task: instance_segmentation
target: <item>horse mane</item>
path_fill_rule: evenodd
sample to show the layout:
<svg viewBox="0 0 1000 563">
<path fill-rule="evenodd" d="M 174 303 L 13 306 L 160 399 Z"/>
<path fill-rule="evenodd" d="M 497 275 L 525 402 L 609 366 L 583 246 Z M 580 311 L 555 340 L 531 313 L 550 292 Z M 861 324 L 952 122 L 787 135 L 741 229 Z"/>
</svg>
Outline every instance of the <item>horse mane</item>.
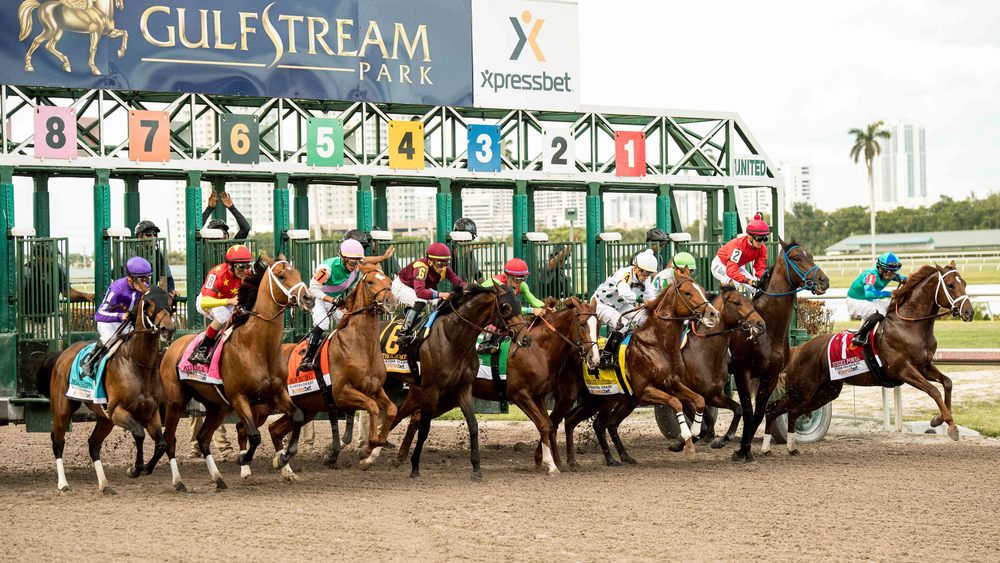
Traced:
<svg viewBox="0 0 1000 563">
<path fill-rule="evenodd" d="M 238 309 L 242 312 L 233 316 L 231 323 L 234 329 L 240 327 L 248 321 L 251 315 L 248 313 L 254 309 L 256 301 L 259 287 L 268 268 L 268 264 L 261 258 L 258 258 L 246 275 L 238 291 L 237 298 Z"/>
<path fill-rule="evenodd" d="M 924 280 L 935 274 L 939 271 L 938 267 L 931 265 L 924 265 L 918 270 L 910 275 L 905 283 L 902 284 L 893 294 L 893 299 L 897 302 L 897 306 L 901 306 L 907 303 L 911 299 L 916 287 L 920 285 Z"/>
<path fill-rule="evenodd" d="M 358 279 L 348 295 L 345 305 L 349 311 L 353 310 L 356 306 L 355 302 L 358 298 L 362 277 L 370 272 L 381 271 L 379 264 L 369 264 L 361 263 L 358 267 Z M 347 327 L 354 315 L 350 314 L 346 314 L 337 325 L 337 329 L 341 330 Z"/>
<path fill-rule="evenodd" d="M 438 309 L 438 314 L 439 318 L 452 312 L 457 310 L 476 297 L 485 293 L 492 293 L 492 286 L 486 287 L 476 284 L 469 284 L 465 287 L 459 286 L 454 288 L 448 301 L 450 307 L 445 308 L 443 307 Z"/>
<path fill-rule="evenodd" d="M 644 302 L 640 307 L 645 309 L 650 315 L 657 309 L 659 305 L 667 296 L 671 292 L 667 291 L 661 291 L 654 299 Z M 684 281 L 695 281 L 692 277 L 676 271 L 674 281 L 672 285 L 681 283 Z"/>
</svg>

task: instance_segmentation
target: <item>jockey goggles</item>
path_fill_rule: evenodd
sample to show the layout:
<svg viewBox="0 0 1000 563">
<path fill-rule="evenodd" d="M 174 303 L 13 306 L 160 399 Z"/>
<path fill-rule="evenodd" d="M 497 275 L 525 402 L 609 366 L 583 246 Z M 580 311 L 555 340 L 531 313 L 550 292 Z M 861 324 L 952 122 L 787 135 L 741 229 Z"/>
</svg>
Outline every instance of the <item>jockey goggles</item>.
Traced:
<svg viewBox="0 0 1000 563">
<path fill-rule="evenodd" d="M 145 275 L 141 276 L 128 276 L 134 281 L 142 283 L 147 284 L 151 283 L 152 277 L 151 275 Z"/>
<path fill-rule="evenodd" d="M 765 242 L 768 240 L 769 236 L 767 235 L 749 235 L 750 237 L 759 242 Z"/>
<path fill-rule="evenodd" d="M 430 261 L 433 266 L 438 268 L 442 268 L 447 267 L 450 263 L 450 258 L 442 258 L 440 259 L 431 259 Z"/>
<path fill-rule="evenodd" d="M 251 263 L 246 263 L 240 262 L 238 263 L 231 263 L 231 268 L 235 271 L 247 271 L 251 269 L 252 265 Z"/>
</svg>

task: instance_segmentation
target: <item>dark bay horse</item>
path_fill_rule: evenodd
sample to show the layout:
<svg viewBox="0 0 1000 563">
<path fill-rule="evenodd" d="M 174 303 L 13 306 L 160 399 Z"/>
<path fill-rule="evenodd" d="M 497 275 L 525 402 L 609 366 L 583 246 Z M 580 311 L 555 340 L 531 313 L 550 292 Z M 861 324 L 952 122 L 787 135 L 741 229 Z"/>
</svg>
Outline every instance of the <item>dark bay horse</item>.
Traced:
<svg viewBox="0 0 1000 563">
<path fill-rule="evenodd" d="M 766 331 L 753 342 L 742 339 L 732 339 L 730 347 L 731 356 L 729 371 L 734 377 L 744 419 L 742 436 L 739 448 L 732 456 L 733 460 L 753 461 L 751 443 L 756 430 L 763 420 L 767 402 L 778 383 L 780 374 L 790 357 L 788 337 L 796 296 L 800 291 L 809 290 L 818 295 L 824 293 L 829 287 L 829 279 L 815 263 L 811 254 L 794 240 L 788 243 L 779 239 L 781 251 L 772 268 L 767 271 L 761 281 L 765 289 L 757 293 L 753 301 L 755 308 L 766 323 Z M 751 403 L 751 381 L 754 377 L 759 379 L 755 399 Z"/>
<path fill-rule="evenodd" d="M 160 368 L 164 394 L 166 451 L 172 472 L 172 482 L 177 490 L 185 490 L 175 459 L 176 429 L 185 407 L 193 397 L 206 407 L 205 421 L 198 435 L 199 448 L 206 461 L 209 472 L 219 490 L 227 488 L 210 451 L 211 437 L 232 409 L 248 428 L 249 448 L 238 455 L 243 479 L 250 477 L 250 464 L 261 437 L 254 420 L 254 405 L 266 405 L 283 413 L 297 412 L 287 392 L 287 373 L 282 363 L 281 344 L 285 309 L 297 305 L 307 311 L 311 310 L 315 298 L 307 291 L 299 272 L 288 261 L 271 259 L 265 256 L 256 261 L 239 289 L 237 311 L 232 324 L 235 328 L 223 351 L 219 367 L 224 382 L 224 386 L 179 379 L 177 367 L 194 334 L 179 338 L 165 352 Z M 162 453 L 153 457 L 149 463 L 148 472 L 154 467 Z"/>
<path fill-rule="evenodd" d="M 87 407 L 96 415 L 97 421 L 88 441 L 90 454 L 98 479 L 99 490 L 112 494 L 100 458 L 102 444 L 116 425 L 124 428 L 132 434 L 136 447 L 135 464 L 127 470 L 130 477 L 138 477 L 143 469 L 143 447 L 145 432 L 155 441 L 155 451 L 160 454 L 168 448 L 162 433 L 159 409 L 160 381 L 156 371 L 161 339 L 168 342 L 175 330 L 172 298 L 158 286 L 151 286 L 150 290 L 139 300 L 133 313 L 136 325 L 134 330 L 121 336 L 121 343 L 116 353 L 107 360 L 104 382 L 108 400 L 106 409 L 94 403 L 87 403 Z M 39 373 L 39 387 L 50 399 L 50 407 L 53 418 L 51 437 L 58 475 L 58 489 L 64 492 L 69 490 L 63 464 L 65 433 L 80 402 L 66 396 L 69 384 L 70 368 L 79 351 L 92 342 L 77 342 L 60 353 L 52 354 Z"/>
<path fill-rule="evenodd" d="M 522 410 L 539 432 L 540 440 L 535 452 L 536 468 L 544 463 L 549 474 L 559 474 L 559 454 L 554 446 L 555 430 L 545 404 L 546 397 L 555 390 L 558 375 L 570 363 L 579 364 L 585 360 L 591 368 L 599 362 L 597 339 L 598 321 L 595 312 L 595 303 L 571 297 L 563 301 L 563 308 L 541 317 L 536 317 L 528 331 L 532 345 L 527 348 L 514 347 L 508 357 L 505 397 L 499 395 L 491 380 L 477 378 L 473 385 L 473 396 L 478 399 L 493 401 L 508 400 Z M 411 418 L 399 452 L 400 459 L 405 458 L 422 413 L 416 412 Z M 435 416 L 452 409 L 458 404 L 457 397 L 451 396 L 446 400 L 440 400 Z"/>
<path fill-rule="evenodd" d="M 439 402 L 453 396 L 457 399 L 468 427 L 473 478 L 477 480 L 481 479 L 478 426 L 473 407 L 472 387 L 479 367 L 479 360 L 475 345 L 478 336 L 490 325 L 498 327 L 501 333 L 513 336 L 516 346 L 527 348 L 532 342 L 526 331 L 527 325 L 521 314 L 521 305 L 514 293 L 503 285 L 485 287 L 471 285 L 464 289 L 459 288 L 439 306 L 437 319 L 431 328 L 430 333 L 420 346 L 421 380 L 417 381 L 410 376 L 404 378 L 410 385 L 410 391 L 397 412 L 392 424 L 393 428 L 418 410 L 424 413 L 437 413 Z M 419 477 L 419 463 L 423 445 L 429 433 L 432 416 L 421 416 L 419 423 L 417 442 L 411 457 L 411 477 Z"/>
<path fill-rule="evenodd" d="M 936 403 L 940 412 L 930 423 L 937 427 L 943 422 L 948 424 L 948 435 L 955 440 L 959 440 L 959 431 L 952 417 L 950 399 L 950 381 L 932 362 L 938 344 L 933 332 L 936 318 L 950 314 L 967 322 L 973 321 L 974 309 L 966 293 L 966 283 L 952 262 L 944 267 L 925 265 L 912 275 L 894 294 L 886 315 L 874 336 L 876 348 L 883 362 L 887 377 L 896 382 L 906 383 L 927 393 Z M 836 335 L 825 334 L 808 341 L 797 349 L 786 370 L 785 395 L 767 408 L 767 418 L 769 422 L 788 412 L 788 430 L 787 451 L 793 455 L 798 453 L 795 437 L 795 422 L 797 418 L 830 402 L 839 395 L 845 383 L 858 386 L 881 386 L 879 380 L 870 372 L 837 381 L 830 381 L 828 350 L 829 341 Z M 944 399 L 931 381 L 941 381 L 946 391 Z"/>
<path fill-rule="evenodd" d="M 391 281 L 377 265 L 360 264 L 360 280 L 347 297 L 345 305 L 347 311 L 330 338 L 328 351 L 333 405 L 329 405 L 320 390 L 294 397 L 291 401 L 304 412 L 302 422 L 297 422 L 287 413 L 268 427 L 276 453 L 275 464 L 287 479 L 294 480 L 295 475 L 288 463 L 297 451 L 299 434 L 302 426 L 321 412 L 329 412 L 333 432 L 331 454 L 324 460 L 327 465 L 335 465 L 341 448 L 337 416 L 341 411 L 362 409 L 374 420 L 382 420 L 381 431 L 376 424 L 370 425 L 367 444 L 361 451 L 366 458 L 361 460 L 361 468 L 366 469 L 376 462 L 389 434 L 389 424 L 396 415 L 396 407 L 382 388 L 387 376 L 380 348 L 378 314 L 396 308 L 397 301 L 391 291 Z M 282 348 L 286 362 L 295 345 L 290 343 Z M 286 451 L 282 446 L 282 440 L 291 431 L 292 437 Z"/>
<path fill-rule="evenodd" d="M 697 412 L 699 416 L 704 407 L 704 400 L 680 382 L 685 367 L 681 357 L 680 342 L 683 320 L 693 320 L 710 329 L 719 323 L 720 313 L 708 300 L 704 290 L 691 278 L 689 268 L 675 269 L 675 281 L 655 299 L 644 304 L 646 319 L 634 331 L 624 355 L 630 382 L 637 404 L 668 405 L 677 413 L 686 442 L 684 450 L 688 456 L 694 455 L 694 446 L 683 413 L 683 405 L 675 393 L 699 405 Z M 571 468 L 576 466 L 573 432 L 578 424 L 605 408 L 610 409 L 610 416 L 606 423 L 616 426 L 633 411 L 636 405 L 628 402 L 620 395 L 608 396 L 592 395 L 581 389 L 578 404 L 567 413 L 565 423 L 567 462 Z M 596 436 L 607 456 L 610 455 L 604 430 L 605 419 L 597 417 L 594 422 Z M 557 398 L 557 409 L 560 403 L 574 400 L 568 393 Z M 606 456 L 606 461 L 610 466 L 618 463 L 611 458 Z M 696 418 L 696 428 L 701 419 Z"/>
</svg>

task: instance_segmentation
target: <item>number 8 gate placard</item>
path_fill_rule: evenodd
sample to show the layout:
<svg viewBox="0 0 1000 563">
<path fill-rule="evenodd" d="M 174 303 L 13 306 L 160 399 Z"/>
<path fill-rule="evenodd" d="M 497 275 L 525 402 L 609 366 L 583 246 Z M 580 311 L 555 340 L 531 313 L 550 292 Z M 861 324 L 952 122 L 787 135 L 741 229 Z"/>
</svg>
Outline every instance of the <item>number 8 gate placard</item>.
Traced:
<svg viewBox="0 0 1000 563">
<path fill-rule="evenodd" d="M 133 161 L 152 162 L 166 162 L 170 160 L 169 139 L 169 118 L 167 112 L 143 110 L 130 110 L 128 122 L 129 150 L 129 159 Z"/>
<path fill-rule="evenodd" d="M 307 123 L 307 164 L 313 166 L 344 166 L 344 136 L 343 125 L 339 119 L 329 118 L 320 118 L 310 117 Z"/>
<path fill-rule="evenodd" d="M 259 128 L 256 116 L 248 115 L 222 114 L 220 139 L 221 149 L 221 161 L 225 163 L 258 164 L 260 155 L 259 142 Z"/>
<path fill-rule="evenodd" d="M 36 106 L 34 120 L 34 155 L 39 158 L 70 159 L 77 156 L 77 122 L 75 108 L 48 106 Z"/>
</svg>

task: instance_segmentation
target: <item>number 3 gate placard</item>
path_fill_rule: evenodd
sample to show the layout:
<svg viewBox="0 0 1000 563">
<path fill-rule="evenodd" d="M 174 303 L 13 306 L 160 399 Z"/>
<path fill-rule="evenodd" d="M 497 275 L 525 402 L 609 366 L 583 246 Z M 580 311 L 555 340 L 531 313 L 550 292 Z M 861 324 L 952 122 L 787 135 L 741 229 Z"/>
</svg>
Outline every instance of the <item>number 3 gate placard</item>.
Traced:
<svg viewBox="0 0 1000 563">
<path fill-rule="evenodd" d="M 543 172 L 572 172 L 576 170 L 575 161 L 575 140 L 569 127 L 554 127 L 545 130 L 543 141 Z"/>
<path fill-rule="evenodd" d="M 257 117 L 249 115 L 222 114 L 220 140 L 221 148 L 221 161 L 225 163 L 255 164 L 259 162 L 260 153 L 259 146 L 259 129 Z"/>
<path fill-rule="evenodd" d="M 500 127 L 494 125 L 472 124 L 468 126 L 468 167 L 469 171 L 497 172 L 501 171 Z"/>
<path fill-rule="evenodd" d="M 70 159 L 77 156 L 77 122 L 75 108 L 48 106 L 37 106 L 35 110 L 34 125 L 34 156 L 41 158 Z"/>
<path fill-rule="evenodd" d="M 307 164 L 314 166 L 344 166 L 344 134 L 342 122 L 338 119 L 332 118 L 321 118 L 309 117 L 307 127 Z"/>
<path fill-rule="evenodd" d="M 424 136 L 423 121 L 390 121 L 388 137 L 389 167 L 396 169 L 424 169 Z"/>
<path fill-rule="evenodd" d="M 130 110 L 128 119 L 129 159 L 133 161 L 152 162 L 167 162 L 170 158 L 169 136 L 170 130 L 168 113 L 160 111 L 138 110 Z"/>
<path fill-rule="evenodd" d="M 645 141 L 645 133 L 637 131 L 615 131 L 616 175 L 621 177 L 626 176 L 644 176 L 646 172 Z"/>
</svg>

